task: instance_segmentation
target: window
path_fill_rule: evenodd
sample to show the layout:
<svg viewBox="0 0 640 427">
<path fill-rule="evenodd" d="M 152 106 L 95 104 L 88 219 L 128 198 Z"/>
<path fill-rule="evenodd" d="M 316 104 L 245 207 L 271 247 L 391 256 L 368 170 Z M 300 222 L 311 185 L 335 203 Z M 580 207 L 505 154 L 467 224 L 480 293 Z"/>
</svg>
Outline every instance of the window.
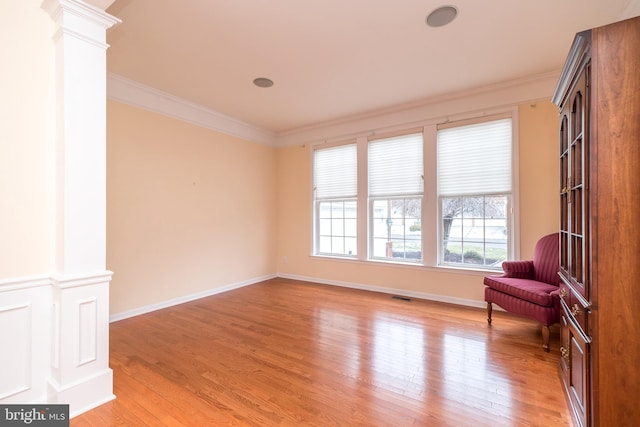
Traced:
<svg viewBox="0 0 640 427">
<path fill-rule="evenodd" d="M 517 125 L 517 108 L 507 112 L 474 119 L 437 124 L 436 120 L 425 122 L 421 127 L 392 134 L 369 136 L 363 134 L 353 140 L 340 143 L 316 145 L 312 150 L 313 178 L 313 254 L 357 260 L 408 263 L 433 267 L 443 266 L 457 268 L 500 269 L 502 262 L 517 255 L 517 170 L 517 144 L 513 144 Z"/>
<path fill-rule="evenodd" d="M 315 212 L 314 253 L 324 255 L 357 256 L 357 147 L 355 143 L 341 146 L 317 149 L 314 152 L 314 206 Z"/>
<path fill-rule="evenodd" d="M 511 245 L 512 155 L 512 123 L 510 117 L 495 120 L 454 126 L 439 126 L 437 133 L 438 194 L 439 206 L 439 264 L 493 267 L 499 268 L 502 262 L 510 257 Z"/>
<path fill-rule="evenodd" d="M 418 262 L 422 260 L 422 238 L 421 227 L 423 186 L 423 133 L 414 134 L 370 141 L 368 145 L 368 171 L 370 234 L 369 250 L 371 258 Z"/>
</svg>

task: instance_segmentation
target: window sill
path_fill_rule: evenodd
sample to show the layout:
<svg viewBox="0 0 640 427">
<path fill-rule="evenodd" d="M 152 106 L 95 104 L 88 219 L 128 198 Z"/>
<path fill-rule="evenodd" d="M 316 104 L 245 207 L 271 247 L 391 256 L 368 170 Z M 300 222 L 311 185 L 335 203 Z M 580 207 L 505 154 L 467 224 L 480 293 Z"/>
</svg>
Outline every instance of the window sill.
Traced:
<svg viewBox="0 0 640 427">
<path fill-rule="evenodd" d="M 443 271 L 460 274 L 495 275 L 504 273 L 502 269 L 498 269 L 478 268 L 462 266 L 440 265 L 427 265 L 422 263 L 397 261 L 380 259 L 361 259 L 354 257 L 343 257 L 327 255 L 319 255 L 310 255 L 311 259 L 316 259 L 324 261 L 333 261 L 360 264 L 383 265 L 392 267 L 405 268 L 443 272 Z"/>
</svg>

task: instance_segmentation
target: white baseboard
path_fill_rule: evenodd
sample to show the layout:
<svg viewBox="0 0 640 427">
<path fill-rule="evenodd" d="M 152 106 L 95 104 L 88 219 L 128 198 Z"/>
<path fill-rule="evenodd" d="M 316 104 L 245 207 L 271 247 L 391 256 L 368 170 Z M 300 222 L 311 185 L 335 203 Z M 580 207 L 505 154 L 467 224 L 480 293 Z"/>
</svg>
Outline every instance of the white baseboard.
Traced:
<svg viewBox="0 0 640 427">
<path fill-rule="evenodd" d="M 273 274 L 240 282 L 185 296 L 138 308 L 124 312 L 114 314 L 110 316 L 110 322 L 114 322 L 139 315 L 188 302 L 251 285 L 267 280 L 279 277 L 282 278 L 343 287 L 415 298 L 476 308 L 486 309 L 486 302 L 477 300 L 453 297 L 444 295 L 421 292 L 356 283 L 329 280 L 321 278 L 287 274 Z M 494 305 L 494 310 L 503 310 L 499 307 Z"/>
<path fill-rule="evenodd" d="M 415 298 L 476 308 L 486 308 L 486 302 L 482 301 L 447 296 L 445 295 L 420 292 L 394 288 L 388 288 L 371 285 L 347 282 L 329 280 L 320 278 L 285 274 L 278 274 L 278 277 L 290 279 L 310 282 L 329 285 L 370 291 Z"/>
<path fill-rule="evenodd" d="M 246 280 L 248 281 L 239 282 L 216 288 L 164 301 L 119 313 L 114 314 L 109 317 L 109 323 L 114 322 L 139 315 L 181 304 L 232 290 L 247 286 L 278 277 L 274 274 Z"/>
</svg>

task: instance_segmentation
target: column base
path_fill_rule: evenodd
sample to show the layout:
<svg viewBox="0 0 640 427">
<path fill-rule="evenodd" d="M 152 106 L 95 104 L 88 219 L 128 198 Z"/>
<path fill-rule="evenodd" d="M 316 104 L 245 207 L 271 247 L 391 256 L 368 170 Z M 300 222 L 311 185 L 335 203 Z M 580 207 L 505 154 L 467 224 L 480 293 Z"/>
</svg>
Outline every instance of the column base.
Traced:
<svg viewBox="0 0 640 427">
<path fill-rule="evenodd" d="M 78 415 L 110 401 L 116 398 L 112 391 L 113 376 L 113 371 L 109 368 L 94 376 L 86 378 L 71 384 L 60 385 L 52 378 L 47 379 L 47 402 L 54 404 L 70 404 L 70 417 L 72 418 Z"/>
</svg>

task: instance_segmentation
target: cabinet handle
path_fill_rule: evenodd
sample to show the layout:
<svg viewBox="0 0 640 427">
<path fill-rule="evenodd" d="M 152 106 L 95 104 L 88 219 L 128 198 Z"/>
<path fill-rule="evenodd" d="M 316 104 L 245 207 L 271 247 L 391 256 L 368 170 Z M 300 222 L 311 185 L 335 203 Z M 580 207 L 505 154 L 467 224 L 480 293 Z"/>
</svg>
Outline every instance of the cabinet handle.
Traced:
<svg viewBox="0 0 640 427">
<path fill-rule="evenodd" d="M 560 296 L 561 298 L 565 298 L 569 295 L 568 294 L 565 288 L 562 288 L 560 291 Z"/>
<path fill-rule="evenodd" d="M 569 359 L 570 351 L 569 349 L 562 346 L 560 350 L 561 350 L 561 355 L 564 359 L 568 360 Z"/>
<path fill-rule="evenodd" d="M 576 304 L 574 304 L 574 305 L 571 312 L 574 317 L 577 316 L 580 312 L 579 306 Z"/>
</svg>

